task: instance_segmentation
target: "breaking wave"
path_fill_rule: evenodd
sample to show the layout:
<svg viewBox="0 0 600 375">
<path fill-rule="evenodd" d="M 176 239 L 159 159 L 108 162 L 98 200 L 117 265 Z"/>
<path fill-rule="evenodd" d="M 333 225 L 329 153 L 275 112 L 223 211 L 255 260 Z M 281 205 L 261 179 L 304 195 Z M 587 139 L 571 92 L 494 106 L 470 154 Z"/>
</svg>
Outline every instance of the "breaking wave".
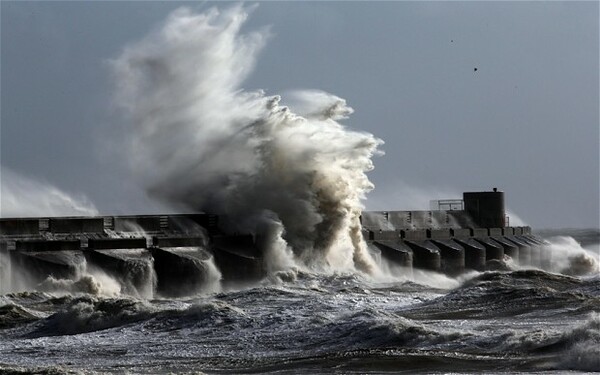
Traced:
<svg viewBox="0 0 600 375">
<path fill-rule="evenodd" d="M 271 240 L 264 244 L 267 250 L 278 255 L 270 257 L 272 270 L 289 267 L 291 251 L 300 264 L 323 269 L 359 269 L 372 272 L 376 266 L 367 253 L 360 229 L 359 217 L 364 196 L 373 187 L 365 173 L 374 168 L 371 159 L 382 141 L 367 133 L 350 130 L 339 122 L 354 112 L 342 98 L 320 91 L 302 91 L 289 95 L 295 108 L 282 106 L 280 96 L 267 96 L 263 91 L 245 91 L 242 85 L 253 69 L 258 55 L 270 36 L 267 28 L 245 33 L 241 31 L 249 12 L 249 8 L 239 5 L 223 10 L 214 8 L 198 14 L 185 7 L 174 11 L 158 31 L 127 47 L 113 63 L 117 84 L 117 102 L 124 109 L 133 129 L 130 150 L 133 169 L 150 194 L 179 207 L 222 214 L 231 230 L 254 233 Z"/>
<path fill-rule="evenodd" d="M 131 299 L 101 299 L 88 296 L 83 296 L 74 299 L 62 310 L 55 313 L 42 321 L 41 324 L 26 336 L 30 338 L 45 336 L 70 335 L 116 327 L 123 325 L 148 319 L 152 314 L 153 310 L 151 306 L 145 302 Z"/>
<path fill-rule="evenodd" d="M 582 324 L 575 328 L 570 332 L 563 335 L 562 340 L 568 347 L 565 354 L 560 364 L 563 369 L 590 371 L 600 371 L 600 313 L 594 313 Z"/>
<path fill-rule="evenodd" d="M 526 316 L 530 311 L 547 316 L 583 314 L 600 310 L 600 279 L 583 279 L 536 270 L 521 270 L 510 272 L 486 272 L 468 281 L 463 285 L 444 296 L 407 311 L 407 316 L 422 318 L 463 318 L 461 319 L 519 316 Z"/>
<path fill-rule="evenodd" d="M 14 326 L 31 322 L 37 320 L 39 317 L 29 311 L 25 308 L 17 304 L 9 303 L 10 304 L 0 305 L 0 329 L 10 328 Z"/>
<path fill-rule="evenodd" d="M 68 279 L 57 279 L 51 276 L 50 276 L 36 287 L 38 290 L 51 293 L 71 293 L 69 294 L 85 293 L 97 296 L 116 296 L 121 292 L 121 288 L 117 281 L 106 276 L 100 276 L 100 277 L 89 274 L 86 274 L 74 280 Z"/>
</svg>

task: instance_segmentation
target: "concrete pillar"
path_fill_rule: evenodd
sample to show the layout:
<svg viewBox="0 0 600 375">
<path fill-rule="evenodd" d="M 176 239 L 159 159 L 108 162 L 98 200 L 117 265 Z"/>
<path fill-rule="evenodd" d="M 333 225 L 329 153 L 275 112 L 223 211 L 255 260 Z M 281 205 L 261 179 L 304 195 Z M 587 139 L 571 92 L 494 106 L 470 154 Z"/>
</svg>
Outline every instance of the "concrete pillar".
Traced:
<svg viewBox="0 0 600 375">
<path fill-rule="evenodd" d="M 463 247 L 457 243 L 448 239 L 440 239 L 438 240 L 430 240 L 434 245 L 440 249 L 441 259 L 441 271 L 449 275 L 455 276 L 465 271 L 465 251 Z"/>
<path fill-rule="evenodd" d="M 256 246 L 252 237 L 248 235 L 232 236 L 220 235 L 222 236 L 213 236 L 210 248 L 214 256 L 216 264 L 223 276 L 223 282 L 257 280 L 265 275 L 264 261 Z"/>
<path fill-rule="evenodd" d="M 154 270 L 153 259 L 149 251 L 143 248 L 134 248 L 132 249 L 118 249 L 86 250 L 84 254 L 89 264 L 99 268 L 111 276 L 118 280 L 123 289 L 121 290 L 128 294 L 145 298 L 152 298 L 154 292 L 155 274 Z"/>
<path fill-rule="evenodd" d="M 479 271 L 484 271 L 486 262 L 486 248 L 475 240 L 470 238 L 462 239 L 457 238 L 453 238 L 453 241 L 463 247 L 465 252 L 465 268 L 471 269 Z"/>
<path fill-rule="evenodd" d="M 504 254 L 504 249 L 502 245 L 490 238 L 475 238 L 474 241 L 480 244 L 485 247 L 486 255 L 486 262 L 494 260 L 503 260 Z"/>
<path fill-rule="evenodd" d="M 78 250 L 71 250 L 67 251 L 45 251 L 41 252 L 23 251 L 10 251 L 11 258 L 12 272 L 14 277 L 24 273 L 28 275 L 27 279 L 31 284 L 35 285 L 40 283 L 51 276 L 57 279 L 75 279 L 82 270 L 85 264 L 85 260 L 82 252 Z"/>
<path fill-rule="evenodd" d="M 53 233 L 104 233 L 104 219 L 101 217 L 74 217 L 72 218 L 49 218 L 49 230 Z"/>
<path fill-rule="evenodd" d="M 88 248 L 97 250 L 108 249 L 143 249 L 147 247 L 147 238 L 104 238 L 100 239 L 88 239 Z"/>
<path fill-rule="evenodd" d="M 423 269 L 435 271 L 441 271 L 441 258 L 440 249 L 435 246 L 434 244 L 429 241 L 409 240 L 405 240 L 403 243 L 410 247 L 413 252 L 413 267 Z"/>
<path fill-rule="evenodd" d="M 519 263 L 519 247 L 513 243 L 509 241 L 504 237 L 495 237 L 491 239 L 503 247 L 504 253 L 506 255 L 512 258 L 514 262 Z"/>
<path fill-rule="evenodd" d="M 525 236 L 514 236 L 514 238 L 521 241 L 526 244 L 530 246 L 531 250 L 531 256 L 530 265 L 534 267 L 541 267 L 542 259 L 542 249 L 541 245 L 536 242 Z"/>
<path fill-rule="evenodd" d="M 39 219 L 20 219 L 17 218 L 13 219 L 0 219 L 0 236 L 26 235 L 30 235 L 32 236 L 39 235 Z"/>
<path fill-rule="evenodd" d="M 199 247 L 177 248 L 166 249 L 155 247 L 148 249 L 154 259 L 154 267 L 157 277 L 157 292 L 163 296 L 180 297 L 192 295 L 199 292 L 210 283 L 215 276 L 210 268 L 209 263 L 212 256 L 209 252 Z"/>
<path fill-rule="evenodd" d="M 17 252 L 28 251 L 40 252 L 47 251 L 75 250 L 80 250 L 81 244 L 79 240 L 19 240 L 15 242 L 15 247 Z"/>
<path fill-rule="evenodd" d="M 532 257 L 532 251 L 531 246 L 522 240 L 515 237 L 503 237 L 507 240 L 511 242 L 516 245 L 519 249 L 519 265 L 523 266 L 527 266 L 533 264 L 531 263 Z"/>
<path fill-rule="evenodd" d="M 413 254 L 412 250 L 408 246 L 401 242 L 387 241 L 374 241 L 373 245 L 377 247 L 381 252 L 382 257 L 396 265 L 410 269 L 412 268 L 413 264 Z"/>
</svg>

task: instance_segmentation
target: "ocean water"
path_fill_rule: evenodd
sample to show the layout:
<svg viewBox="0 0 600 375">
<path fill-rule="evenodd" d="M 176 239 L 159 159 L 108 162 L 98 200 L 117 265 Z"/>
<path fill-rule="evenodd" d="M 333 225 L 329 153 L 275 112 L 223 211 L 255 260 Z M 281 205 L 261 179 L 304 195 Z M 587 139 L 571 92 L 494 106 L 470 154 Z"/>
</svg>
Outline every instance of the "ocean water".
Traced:
<svg viewBox="0 0 600 375">
<path fill-rule="evenodd" d="M 34 283 L 19 279 L 18 287 L 0 285 L 0 373 L 280 373 L 507 373 L 600 371 L 600 278 L 598 274 L 599 230 L 540 231 L 548 240 L 552 261 L 544 270 L 521 267 L 508 259 L 500 271 L 464 274 L 456 278 L 424 271 L 399 269 L 371 258 L 363 242 L 359 217 L 367 194 L 374 188 L 366 173 L 374 169 L 373 156 L 382 154 L 383 140 L 371 134 L 346 127 L 343 122 L 355 111 L 341 97 L 319 90 L 289 90 L 282 96 L 247 90 L 247 81 L 273 34 L 267 24 L 256 29 L 244 24 L 256 7 L 230 4 L 224 8 L 195 9 L 186 6 L 175 10 L 140 40 L 129 42 L 105 60 L 114 78 L 114 105 L 123 113 L 124 129 L 108 128 L 109 138 L 102 140 L 119 163 L 130 165 L 137 182 L 149 195 L 169 206 L 218 214 L 229 232 L 255 233 L 265 244 L 269 267 L 280 270 L 251 285 L 221 285 L 217 268 L 205 256 L 191 255 L 208 284 L 184 298 L 163 298 L 156 293 L 157 279 L 150 257 L 110 250 L 111 255 L 127 259 L 128 274 L 120 278 L 90 269 L 82 260 L 77 280 L 48 279 Z M 96 214 L 95 206 L 9 172 L 9 212 L 16 216 Z M 322 267 L 324 260 L 340 272 L 314 271 L 312 262 Z M 0 257 L 0 283 L 6 280 L 7 263 Z"/>
<path fill-rule="evenodd" d="M 53 280 L 51 292 L 45 287 L 0 295 L 0 373 L 269 373 L 284 374 L 307 373 L 518 373 L 532 372 L 573 373 L 600 371 L 600 276 L 596 267 L 584 275 L 575 276 L 535 269 L 518 267 L 506 272 L 469 273 L 455 279 L 442 275 L 415 270 L 412 275 L 400 272 L 385 280 L 375 280 L 361 273 L 324 274 L 297 270 L 276 273 L 255 284 L 222 288 L 179 299 L 141 298 L 110 292 L 110 283 L 86 276 L 76 282 Z M 568 258 L 569 252 L 586 251 L 597 258 L 598 230 L 542 232 Z M 577 249 L 564 250 L 565 243 Z"/>
</svg>

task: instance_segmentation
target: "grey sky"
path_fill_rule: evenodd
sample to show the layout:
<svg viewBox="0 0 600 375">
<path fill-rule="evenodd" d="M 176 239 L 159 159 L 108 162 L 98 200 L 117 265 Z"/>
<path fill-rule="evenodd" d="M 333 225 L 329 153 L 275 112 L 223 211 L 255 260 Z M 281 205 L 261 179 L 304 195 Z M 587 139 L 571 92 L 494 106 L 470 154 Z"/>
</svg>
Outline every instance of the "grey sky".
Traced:
<svg viewBox="0 0 600 375">
<path fill-rule="evenodd" d="M 368 209 L 427 209 L 427 199 L 458 197 L 462 191 L 500 188 L 507 193 L 508 208 L 533 227 L 599 227 L 599 39 L 597 2 L 382 2 L 260 3 L 246 26 L 248 30 L 269 25 L 273 34 L 245 88 L 266 90 L 267 94 L 281 94 L 294 89 L 322 89 L 346 99 L 356 112 L 344 123 L 355 129 L 368 131 L 383 139 L 385 156 L 375 158 L 375 170 L 369 174 L 377 189 L 369 195 Z M 117 56 L 126 44 L 140 39 L 183 3 L 151 2 L 1 2 L 1 163 L 15 172 L 47 182 L 68 192 L 85 194 L 102 213 L 118 214 L 156 211 L 163 208 L 149 201 L 132 181 L 113 139 L 124 127 L 111 105 L 112 84 L 108 60 Z M 186 3 L 194 9 L 204 10 L 212 4 Z"/>
</svg>

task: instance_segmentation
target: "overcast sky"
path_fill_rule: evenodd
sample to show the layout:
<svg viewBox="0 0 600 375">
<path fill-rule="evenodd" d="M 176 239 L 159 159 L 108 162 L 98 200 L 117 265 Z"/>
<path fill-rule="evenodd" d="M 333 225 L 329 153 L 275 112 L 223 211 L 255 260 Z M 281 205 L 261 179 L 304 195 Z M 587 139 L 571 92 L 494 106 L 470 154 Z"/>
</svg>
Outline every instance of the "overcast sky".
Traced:
<svg viewBox="0 0 600 375">
<path fill-rule="evenodd" d="M 320 89 L 344 98 L 356 112 L 343 122 L 353 129 L 367 131 L 384 140 L 384 156 L 375 157 L 375 170 L 368 174 L 376 187 L 365 204 L 370 209 L 428 209 L 428 199 L 459 198 L 462 192 L 498 188 L 505 191 L 509 210 L 532 227 L 599 227 L 599 2 L 477 2 L 261 2 L 244 28 L 250 30 L 270 25 L 272 35 L 244 89 L 263 89 L 271 96 L 297 89 Z M 170 12 L 183 5 L 202 12 L 215 4 L 207 3 L 147 2 L 1 2 L 1 165 L 12 172 L 2 174 L 3 205 L 9 177 L 18 176 L 52 186 L 91 202 L 103 214 L 149 213 L 167 209 L 149 200 L 131 178 L 125 161 L 119 159 L 114 138 L 126 126 L 112 105 L 114 84 L 108 61 L 119 56 L 124 47 L 156 29 Z M 44 189 L 31 189 L 41 195 Z"/>
</svg>

